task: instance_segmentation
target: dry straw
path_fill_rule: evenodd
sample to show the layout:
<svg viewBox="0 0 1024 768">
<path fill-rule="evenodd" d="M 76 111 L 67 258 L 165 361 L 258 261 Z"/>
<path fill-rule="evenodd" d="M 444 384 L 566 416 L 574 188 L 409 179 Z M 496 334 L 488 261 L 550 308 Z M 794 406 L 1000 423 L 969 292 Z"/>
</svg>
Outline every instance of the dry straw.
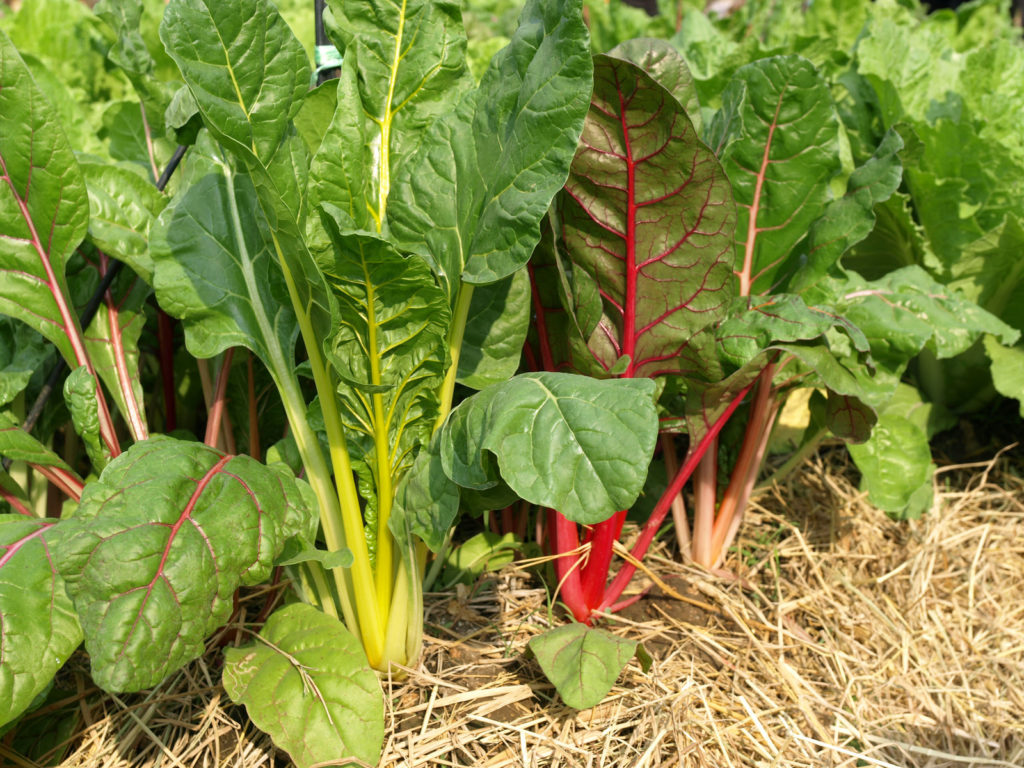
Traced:
<svg viewBox="0 0 1024 768">
<path fill-rule="evenodd" d="M 389 728 L 382 765 L 394 768 L 453 766 L 528 768 L 536 766 L 746 768 L 753 766 L 871 766 L 917 768 L 1024 766 L 1024 484 L 1019 451 L 980 464 L 946 467 L 936 475 L 936 509 L 922 520 L 897 524 L 865 503 L 839 450 L 814 459 L 789 485 L 759 495 L 727 564 L 732 574 L 714 576 L 671 562 L 665 548 L 649 557 L 635 587 L 653 586 L 649 597 L 608 626 L 644 642 L 656 658 L 648 674 L 632 663 L 602 705 L 579 713 L 564 706 L 523 651 L 527 640 L 559 619 L 550 613 L 548 596 L 532 573 L 512 566 L 478 586 L 428 598 L 426 647 L 422 661 L 401 683 L 386 681 Z M 215 673 L 219 652 L 215 650 L 148 695 L 101 696 L 82 668 L 73 668 L 60 679 L 76 717 L 65 765 L 98 768 L 121 766 L 283 766 L 288 761 L 228 703 Z M 0 742 L 0 765 L 34 766 Z M 242 606 L 255 614 L 265 597 L 253 594 Z"/>
</svg>

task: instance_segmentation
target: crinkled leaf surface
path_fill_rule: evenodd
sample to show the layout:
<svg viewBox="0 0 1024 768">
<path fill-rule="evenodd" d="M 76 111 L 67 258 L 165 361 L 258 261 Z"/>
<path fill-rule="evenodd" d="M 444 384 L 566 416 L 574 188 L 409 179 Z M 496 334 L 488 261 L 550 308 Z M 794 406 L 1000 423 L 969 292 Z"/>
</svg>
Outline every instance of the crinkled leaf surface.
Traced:
<svg viewBox="0 0 1024 768">
<path fill-rule="evenodd" d="M 89 238 L 100 250 L 126 263 L 148 283 L 152 284 L 153 263 L 149 253 L 149 234 L 151 226 L 168 201 L 152 183 L 131 170 L 105 163 L 86 161 L 81 166 L 88 192 L 90 205 Z"/>
<path fill-rule="evenodd" d="M 377 764 L 384 736 L 384 708 L 379 683 L 358 641 L 341 622 L 305 604 L 292 604 L 272 614 L 252 646 L 225 649 L 224 687 L 233 702 L 244 705 L 254 724 L 271 736 L 277 746 L 285 750 L 299 768 L 316 765 L 361 766 Z"/>
<path fill-rule="evenodd" d="M 0 273 L 5 287 L 0 294 L 0 311 L 24 321 L 53 343 L 73 368 L 84 360 L 76 318 L 69 304 L 65 272 L 66 261 L 85 236 L 89 217 L 89 203 L 81 172 L 57 118 L 6 34 L 0 31 L 0 244 Z"/>
<path fill-rule="evenodd" d="M 701 365 L 684 353 L 695 334 L 724 315 L 733 294 L 733 235 L 735 212 L 728 179 L 711 151 L 698 138 L 686 114 L 674 97 L 634 64 L 605 56 L 596 56 L 593 100 L 561 204 L 565 241 L 570 261 L 595 283 L 604 301 L 604 316 L 588 342 L 593 356 L 609 372 L 623 356 L 628 356 L 627 376 L 652 376 L 679 371 L 683 365 Z"/>
<path fill-rule="evenodd" d="M 736 255 L 741 294 L 766 292 L 775 284 L 778 267 L 823 211 L 830 196 L 828 182 L 839 169 L 838 119 L 828 86 L 812 64 L 799 56 L 779 56 L 756 61 L 739 69 L 722 97 L 723 105 L 710 128 L 712 143 L 731 181 L 738 208 L 739 221 L 736 230 Z"/>
<path fill-rule="evenodd" d="M 58 547 L 57 562 L 81 621 L 96 683 L 109 691 L 131 691 L 151 687 L 180 666 L 202 654 L 204 638 L 230 616 L 233 594 L 239 585 L 258 583 L 267 577 L 287 538 L 308 532 L 310 519 L 316 515 L 296 480 L 287 472 L 277 472 L 246 456 L 227 456 L 201 444 L 157 436 L 136 444 L 109 464 L 97 481 L 88 485 L 74 517 L 61 523 L 67 530 Z"/>
<path fill-rule="evenodd" d="M 448 534 L 458 515 L 460 502 L 460 489 L 445 473 L 441 456 L 439 435 L 435 435 L 428 448 L 420 450 L 410 469 L 404 474 L 396 489 L 389 527 L 398 542 L 409 543 L 413 534 L 424 542 L 434 553 L 440 552 Z"/>
<path fill-rule="evenodd" d="M 386 435 L 390 451 L 391 467 L 376 467 L 375 459 L 366 456 L 377 472 L 385 471 L 397 479 L 411 461 L 411 452 L 418 442 L 427 442 L 438 411 L 437 390 L 444 375 L 447 349 L 446 340 L 450 317 L 448 301 L 425 262 L 417 256 L 404 257 L 385 240 L 362 234 L 341 235 L 331 220 L 324 218 L 335 244 L 332 263 L 321 266 L 338 302 L 338 325 L 325 346 L 339 380 L 339 407 L 347 426 L 355 433 L 363 433 L 371 444 L 376 435 Z"/>
<path fill-rule="evenodd" d="M 442 431 L 442 457 L 445 473 L 461 486 L 482 489 L 496 485 L 498 474 L 519 497 L 541 506 L 558 509 L 569 519 L 585 523 L 599 522 L 620 509 L 628 509 L 642 490 L 658 429 L 654 382 L 647 379 L 597 380 L 586 377 L 550 372 L 520 375 L 474 395 L 454 410 Z"/>
<path fill-rule="evenodd" d="M 49 683 L 81 641 L 82 633 L 70 600 L 65 592 L 64 583 L 55 566 L 49 534 L 57 524 L 51 520 L 39 520 L 16 514 L 0 515 L 0 726 L 14 720 Z"/>
<path fill-rule="evenodd" d="M 96 395 L 96 380 L 89 373 L 85 366 L 81 366 L 69 374 L 64 383 L 64 397 L 75 431 L 82 440 L 95 471 L 100 472 L 110 460 L 100 435 L 99 411 Z"/>
<path fill-rule="evenodd" d="M 549 631 L 530 640 L 529 647 L 549 680 L 553 683 L 566 704 L 578 710 L 595 706 L 606 696 L 625 667 L 637 653 L 638 643 L 579 623 L 572 623 Z"/>
<path fill-rule="evenodd" d="M 429 257 L 451 297 L 457 292 L 460 279 L 484 285 L 510 275 L 525 264 L 539 238 L 539 224 L 557 190 L 563 185 L 579 136 L 591 86 L 592 68 L 579 0 L 529 1 L 509 45 L 494 57 L 477 90 L 469 93 L 452 111 L 436 121 L 421 143 L 415 162 L 406 162 L 396 172 L 388 217 L 392 232 L 399 242 Z"/>
</svg>

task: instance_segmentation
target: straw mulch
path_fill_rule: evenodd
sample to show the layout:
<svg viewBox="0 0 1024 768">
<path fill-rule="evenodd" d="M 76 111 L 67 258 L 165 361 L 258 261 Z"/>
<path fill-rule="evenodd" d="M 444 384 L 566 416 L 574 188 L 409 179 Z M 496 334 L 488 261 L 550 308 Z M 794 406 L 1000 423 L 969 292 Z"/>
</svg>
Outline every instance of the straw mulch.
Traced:
<svg viewBox="0 0 1024 768">
<path fill-rule="evenodd" d="M 381 766 L 526 767 L 530 766 L 729 767 L 766 766 L 1024 767 L 1024 474 L 1019 448 L 986 463 L 945 468 L 936 475 L 936 509 L 922 520 L 898 524 L 865 504 L 841 450 L 814 459 L 787 486 L 761 493 L 743 528 L 742 540 L 727 563 L 732 577 L 713 576 L 656 555 L 646 561 L 656 582 L 648 597 L 607 626 L 644 642 L 655 658 L 648 674 L 633 661 L 602 705 L 580 713 L 565 707 L 523 650 L 528 639 L 554 622 L 548 596 L 532 572 L 512 566 L 473 588 L 428 598 L 426 645 L 421 663 L 402 683 L 387 681 L 389 733 Z M 63 676 L 75 722 L 65 766 L 284 766 L 288 761 L 231 706 L 217 682 L 216 650 L 149 694 L 117 697 L 98 695 L 81 666 Z M 0 764 L 34 765 L 20 761 L 0 744 Z"/>
</svg>

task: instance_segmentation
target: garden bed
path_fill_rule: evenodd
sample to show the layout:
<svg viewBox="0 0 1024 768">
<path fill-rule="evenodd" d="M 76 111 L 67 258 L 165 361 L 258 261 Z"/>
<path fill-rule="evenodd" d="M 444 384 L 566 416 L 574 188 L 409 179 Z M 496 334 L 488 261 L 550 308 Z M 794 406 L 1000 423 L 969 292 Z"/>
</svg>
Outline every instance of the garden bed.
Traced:
<svg viewBox="0 0 1024 768">
<path fill-rule="evenodd" d="M 738 578 L 725 581 L 673 563 L 665 546 L 647 562 L 658 580 L 647 597 L 617 619 L 616 631 L 643 641 L 655 659 L 647 674 L 634 661 L 601 705 L 579 712 L 563 706 L 535 663 L 523 655 L 526 641 L 549 626 L 548 596 L 530 571 L 512 565 L 477 587 L 427 597 L 426 645 L 421 662 L 404 681 L 387 683 L 389 731 L 381 766 L 636 766 L 954 766 L 1018 766 L 1024 763 L 1024 615 L 1018 595 L 1024 572 L 1020 532 L 1024 509 L 1021 451 L 1017 448 L 984 462 L 945 466 L 936 476 L 937 509 L 921 520 L 897 524 L 865 503 L 843 451 L 830 451 L 804 468 L 788 486 L 760 494 L 728 563 Z M 289 764 L 228 700 L 218 682 L 220 652 L 215 649 L 152 692 L 114 698 L 97 692 L 80 664 L 61 677 L 76 721 L 65 766 L 273 766 Z M 252 616 L 262 607 L 265 594 L 251 593 L 242 607 Z M 6 750 L 0 756 L 7 765 L 31 765 Z M 58 712 L 30 715 L 33 720 L 58 722 Z"/>
</svg>

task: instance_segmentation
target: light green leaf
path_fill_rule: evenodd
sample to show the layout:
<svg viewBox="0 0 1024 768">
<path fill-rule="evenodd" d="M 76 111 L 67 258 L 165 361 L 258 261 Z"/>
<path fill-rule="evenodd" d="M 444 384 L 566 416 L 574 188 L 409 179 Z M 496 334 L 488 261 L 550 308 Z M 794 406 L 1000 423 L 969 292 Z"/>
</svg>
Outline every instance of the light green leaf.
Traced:
<svg viewBox="0 0 1024 768">
<path fill-rule="evenodd" d="M 16 719 L 51 682 L 53 677 L 81 642 L 82 633 L 70 600 L 65 592 L 63 580 L 54 566 L 51 536 L 58 524 L 51 520 L 39 520 L 17 514 L 0 515 L 0 624 L 3 628 L 0 658 L 0 727 Z"/>
<path fill-rule="evenodd" d="M 510 533 L 502 535 L 489 531 L 485 531 L 472 537 L 450 550 L 445 557 L 445 565 L 441 579 L 442 589 L 450 589 L 457 584 L 473 584 L 484 572 L 497 571 L 515 559 L 515 551 L 522 546 L 522 542 L 517 541 L 514 534 Z"/>
<path fill-rule="evenodd" d="M 155 685 L 170 672 L 203 653 L 205 637 L 229 618 L 236 587 L 266 580 L 287 538 L 306 532 L 315 513 L 291 476 L 267 467 L 246 456 L 228 456 L 203 445 L 157 436 L 136 444 L 110 463 L 97 481 L 87 485 L 75 516 L 61 524 L 67 530 L 58 547 L 57 562 L 81 621 L 96 683 L 108 691 L 135 691 Z"/>
<path fill-rule="evenodd" d="M 518 370 L 531 315 L 531 287 L 528 273 L 524 268 L 504 280 L 474 289 L 460 355 L 457 381 L 461 384 L 479 390 L 491 384 L 501 383 L 511 377 Z"/>
<path fill-rule="evenodd" d="M 357 639 L 338 621 L 305 604 L 293 604 L 277 611 L 269 618 L 253 646 L 225 649 L 224 688 L 234 703 L 244 705 L 254 724 L 271 736 L 277 746 L 286 751 L 299 768 L 328 764 L 354 768 L 378 763 L 384 736 L 384 712 L 380 686 Z"/>
<path fill-rule="evenodd" d="M 654 380 L 645 379 L 598 380 L 556 372 L 520 375 L 500 385 L 493 386 L 464 401 L 450 416 L 442 431 L 442 457 L 445 473 L 459 485 L 482 490 L 496 485 L 499 475 L 520 497 L 540 506 L 555 508 L 571 520 L 586 523 L 600 522 L 618 510 L 630 508 L 642 489 L 658 431 Z"/>
<path fill-rule="evenodd" d="M 56 468 L 66 473 L 81 482 L 77 475 L 65 461 L 30 434 L 21 428 L 16 418 L 8 412 L 0 412 L 0 455 L 15 461 L 23 461 L 31 464 Z"/>
<path fill-rule="evenodd" d="M 572 623 L 551 630 L 529 640 L 529 647 L 547 678 L 553 683 L 566 704 L 576 709 L 586 709 L 597 705 L 608 693 L 629 661 L 638 654 L 639 645 L 637 641 L 619 637 L 578 623 Z"/>
<path fill-rule="evenodd" d="M 767 292 L 775 283 L 780 264 L 823 212 L 830 196 L 829 181 L 840 168 L 838 145 L 838 118 L 827 84 L 810 62 L 797 56 L 778 56 L 753 62 L 739 69 L 722 97 L 723 105 L 710 128 L 711 146 L 716 150 L 733 186 L 739 215 L 736 237 L 737 263 L 741 294 Z"/>
<path fill-rule="evenodd" d="M 397 169 L 388 221 L 397 241 L 430 257 L 450 296 L 456 294 L 460 279 L 484 285 L 510 275 L 525 264 L 539 238 L 539 225 L 555 192 L 564 184 L 588 106 L 593 71 L 578 0 L 529 1 L 509 45 L 495 56 L 478 89 L 438 120 L 424 138 L 415 159 Z"/>
</svg>

